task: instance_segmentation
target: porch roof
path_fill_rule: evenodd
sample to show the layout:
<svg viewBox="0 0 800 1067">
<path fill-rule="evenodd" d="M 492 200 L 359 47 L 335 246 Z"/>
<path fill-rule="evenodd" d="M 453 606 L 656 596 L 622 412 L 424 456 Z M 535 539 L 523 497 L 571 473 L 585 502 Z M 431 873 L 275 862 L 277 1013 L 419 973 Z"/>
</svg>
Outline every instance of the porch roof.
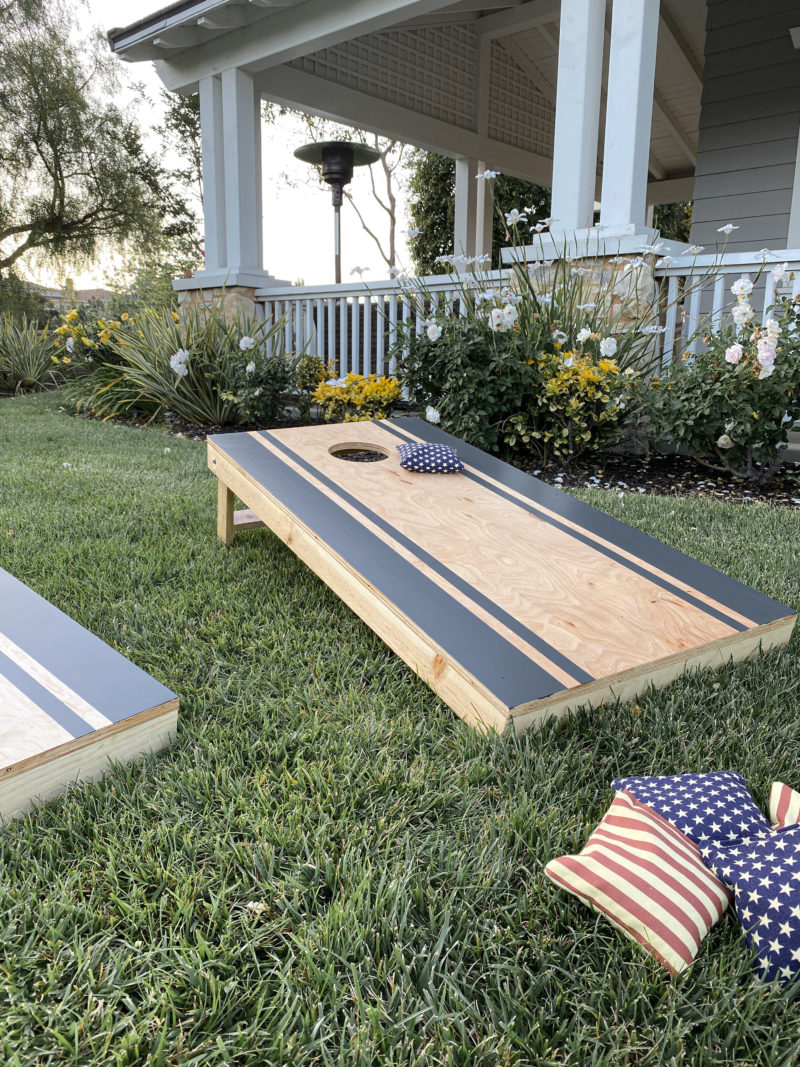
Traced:
<svg viewBox="0 0 800 1067">
<path fill-rule="evenodd" d="M 200 79 L 234 67 L 251 73 L 262 97 L 385 134 L 444 154 L 485 159 L 492 167 L 546 184 L 552 180 L 560 0 L 338 0 L 181 0 L 128 27 L 109 31 L 110 46 L 125 60 L 154 60 L 166 87 L 182 92 L 195 92 Z M 706 4 L 691 0 L 662 0 L 659 31 L 649 159 L 650 200 L 656 202 L 689 198 L 696 163 L 705 38 Z M 610 10 L 606 20 L 606 34 L 610 33 Z"/>
</svg>

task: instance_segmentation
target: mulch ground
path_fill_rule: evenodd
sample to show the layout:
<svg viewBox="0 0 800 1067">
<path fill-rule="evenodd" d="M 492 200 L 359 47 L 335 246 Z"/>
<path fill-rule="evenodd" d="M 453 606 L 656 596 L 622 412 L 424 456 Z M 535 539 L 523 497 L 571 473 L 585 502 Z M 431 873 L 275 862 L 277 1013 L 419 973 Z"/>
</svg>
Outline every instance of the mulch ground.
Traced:
<svg viewBox="0 0 800 1067">
<path fill-rule="evenodd" d="M 757 503 L 794 507 L 800 507 L 800 463 L 786 463 L 766 486 L 759 486 L 713 470 L 686 456 L 653 454 L 646 456 L 598 454 L 582 462 L 577 462 L 568 470 L 554 463 L 542 468 L 528 462 L 517 462 L 517 466 L 540 479 L 561 488 L 597 488 L 626 493 L 651 493 L 661 495 L 694 495 L 745 503 Z"/>
</svg>

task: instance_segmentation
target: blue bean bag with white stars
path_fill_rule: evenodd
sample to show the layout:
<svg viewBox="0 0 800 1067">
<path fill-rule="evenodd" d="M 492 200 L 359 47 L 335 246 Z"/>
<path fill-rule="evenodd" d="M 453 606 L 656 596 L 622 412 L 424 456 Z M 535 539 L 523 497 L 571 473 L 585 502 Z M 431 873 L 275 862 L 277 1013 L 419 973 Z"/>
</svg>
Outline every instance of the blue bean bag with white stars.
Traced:
<svg viewBox="0 0 800 1067">
<path fill-rule="evenodd" d="M 403 468 L 410 471 L 425 473 L 449 473 L 463 470 L 464 466 L 455 450 L 448 445 L 428 442 L 399 444 L 396 448 L 400 454 L 400 463 Z"/>
<path fill-rule="evenodd" d="M 766 981 L 788 982 L 800 975 L 800 826 L 794 825 L 783 829 L 771 831 L 769 835 L 725 846 L 714 844 L 700 850 L 703 859 L 717 877 L 734 890 L 736 913 L 748 943 L 755 952 L 761 977 Z"/>
<path fill-rule="evenodd" d="M 640 802 L 652 808 L 679 829 L 702 849 L 712 842 L 721 845 L 733 844 L 743 839 L 762 837 L 772 833 L 771 826 L 753 800 L 741 775 L 734 772 L 719 772 L 663 776 L 617 778 L 613 783 L 614 790 L 631 792 Z"/>
</svg>

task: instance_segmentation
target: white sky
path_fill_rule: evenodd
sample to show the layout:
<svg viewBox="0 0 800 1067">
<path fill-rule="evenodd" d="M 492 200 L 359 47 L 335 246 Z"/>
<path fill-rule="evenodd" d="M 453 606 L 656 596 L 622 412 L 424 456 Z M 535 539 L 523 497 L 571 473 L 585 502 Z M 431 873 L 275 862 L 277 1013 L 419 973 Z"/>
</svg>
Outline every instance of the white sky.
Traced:
<svg viewBox="0 0 800 1067">
<path fill-rule="evenodd" d="M 329 188 L 307 184 L 313 169 L 293 158 L 293 150 L 311 139 L 297 121 L 287 117 L 272 126 L 265 126 L 262 133 L 263 152 L 264 268 L 276 277 L 294 282 L 301 278 L 308 284 L 333 282 L 333 213 Z M 348 281 L 354 266 L 370 268 L 364 278 L 375 280 L 387 277 L 387 269 L 371 238 L 365 234 L 352 208 L 345 204 L 342 210 L 343 281 Z M 111 27 L 128 25 L 167 5 L 165 0 L 127 0 L 123 5 L 117 0 L 88 0 L 89 13 L 82 21 L 108 31 Z M 159 97 L 161 83 L 151 63 L 124 64 L 129 81 L 142 83 L 150 103 L 137 106 L 140 121 L 145 130 L 158 123 L 162 113 Z M 350 187 L 371 227 L 382 236 L 386 234 L 385 213 L 373 202 L 368 175 L 357 169 Z M 94 269 L 74 276 L 77 288 L 105 285 L 109 279 L 109 264 L 97 263 Z M 405 201 L 401 190 L 398 200 L 398 231 L 406 229 Z M 398 234 L 399 261 L 401 266 L 410 266 L 410 261 L 402 235 Z M 129 88 L 119 102 L 124 104 L 134 99 L 135 95 Z M 283 178 L 284 173 L 297 183 L 298 188 L 288 188 Z"/>
</svg>

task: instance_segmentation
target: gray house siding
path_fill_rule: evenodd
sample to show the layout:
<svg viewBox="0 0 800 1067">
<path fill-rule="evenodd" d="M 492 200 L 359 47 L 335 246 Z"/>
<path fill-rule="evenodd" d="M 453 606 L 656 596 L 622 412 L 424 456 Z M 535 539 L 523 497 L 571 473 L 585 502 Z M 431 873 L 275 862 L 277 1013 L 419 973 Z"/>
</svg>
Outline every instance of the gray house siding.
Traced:
<svg viewBox="0 0 800 1067">
<path fill-rule="evenodd" d="M 800 53 L 794 49 L 788 30 L 800 24 L 800 4 L 795 0 L 708 0 L 705 68 L 699 134 L 691 241 L 711 249 L 724 240 L 716 229 L 729 222 L 741 227 L 728 240 L 727 251 L 746 251 L 768 246 L 779 248 L 787 246 L 800 123 Z"/>
</svg>

